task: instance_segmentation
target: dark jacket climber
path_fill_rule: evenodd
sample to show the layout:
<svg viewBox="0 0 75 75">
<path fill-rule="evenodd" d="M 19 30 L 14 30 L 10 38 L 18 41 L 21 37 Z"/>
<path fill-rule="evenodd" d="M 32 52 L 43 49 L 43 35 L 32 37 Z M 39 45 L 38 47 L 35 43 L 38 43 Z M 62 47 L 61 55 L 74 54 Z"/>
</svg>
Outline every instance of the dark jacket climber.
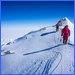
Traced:
<svg viewBox="0 0 75 75">
<path fill-rule="evenodd" d="M 56 33 L 59 29 L 59 24 L 57 24 L 56 27 Z"/>
</svg>

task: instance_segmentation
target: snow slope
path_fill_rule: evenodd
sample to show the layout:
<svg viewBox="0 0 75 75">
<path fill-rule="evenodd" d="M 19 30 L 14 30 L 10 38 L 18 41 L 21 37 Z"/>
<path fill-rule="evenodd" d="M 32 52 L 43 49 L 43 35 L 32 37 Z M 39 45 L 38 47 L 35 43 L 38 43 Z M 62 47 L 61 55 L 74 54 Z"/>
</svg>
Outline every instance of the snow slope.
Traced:
<svg viewBox="0 0 75 75">
<path fill-rule="evenodd" d="M 24 35 L 30 32 L 31 31 L 39 29 L 41 27 L 35 27 L 37 26 L 31 27 L 33 26 L 25 27 L 7 27 L 9 26 L 6 27 L 2 26 L 1 29 L 1 42 L 2 40 L 1 45 L 2 45 L 7 43 L 11 41 L 11 42 L 18 38 L 19 37 Z M 10 24 L 10 26 L 11 26 L 11 25 Z"/>
<path fill-rule="evenodd" d="M 72 32 L 75 30 L 71 31 L 72 34 L 69 39 L 68 44 L 64 45 L 62 42 L 61 35 L 61 29 L 63 28 L 64 24 L 60 27 L 60 28 L 58 32 L 54 31 L 56 30 L 55 27 L 47 27 L 34 31 L 31 32 L 13 41 L 10 45 L 6 45 L 2 46 L 1 50 L 7 51 L 9 50 L 15 52 L 14 54 L 10 54 L 10 53 L 7 55 L 1 56 L 1 68 L 2 74 L 73 74 L 74 72 L 74 43 L 73 43 L 74 41 L 75 40 L 70 38 L 73 37 L 73 33 Z M 67 22 L 71 22 L 67 20 L 67 17 L 66 20 Z M 64 18 L 62 22 L 63 23 L 65 18 Z M 71 25 L 71 29 L 72 27 L 74 25 Z M 61 43 L 60 41 L 61 38 Z"/>
</svg>

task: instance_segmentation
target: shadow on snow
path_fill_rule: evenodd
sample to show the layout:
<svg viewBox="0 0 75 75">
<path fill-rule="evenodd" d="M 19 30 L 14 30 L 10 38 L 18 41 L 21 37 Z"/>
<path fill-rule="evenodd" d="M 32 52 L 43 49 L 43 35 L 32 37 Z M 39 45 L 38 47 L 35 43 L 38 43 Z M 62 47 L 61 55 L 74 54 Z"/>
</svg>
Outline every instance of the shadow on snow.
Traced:
<svg viewBox="0 0 75 75">
<path fill-rule="evenodd" d="M 44 36 L 49 34 L 56 33 L 56 31 L 51 31 L 53 32 L 49 32 L 41 34 L 41 36 Z"/>
<path fill-rule="evenodd" d="M 50 50 L 52 49 L 60 46 L 64 44 L 58 44 L 60 45 L 53 46 L 53 47 L 42 50 L 29 53 L 23 54 L 24 55 L 28 55 L 37 53 Z"/>
<path fill-rule="evenodd" d="M 74 44 L 68 43 L 68 45 L 74 46 Z"/>
</svg>

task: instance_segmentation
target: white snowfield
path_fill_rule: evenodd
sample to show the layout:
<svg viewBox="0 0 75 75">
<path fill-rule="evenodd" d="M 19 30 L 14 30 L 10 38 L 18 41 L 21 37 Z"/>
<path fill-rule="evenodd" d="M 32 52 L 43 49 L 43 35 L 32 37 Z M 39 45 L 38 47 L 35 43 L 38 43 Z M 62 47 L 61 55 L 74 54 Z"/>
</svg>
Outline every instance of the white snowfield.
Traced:
<svg viewBox="0 0 75 75">
<path fill-rule="evenodd" d="M 2 74 L 73 74 L 74 72 L 74 29 L 74 25 L 70 23 L 70 21 L 66 18 L 64 18 L 62 22 L 62 25 L 64 21 L 64 19 L 66 19 L 65 22 L 65 26 L 66 24 L 66 20 L 68 23 L 69 27 L 71 31 L 71 36 L 69 37 L 68 44 L 64 44 L 62 43 L 61 30 L 64 27 L 62 26 L 64 25 L 60 26 L 60 28 L 58 32 L 56 32 L 56 27 L 46 27 L 36 31 L 33 31 L 15 40 L 10 44 L 2 46 L 1 50 L 7 51 L 10 50 L 9 54 L 5 54 L 4 56 L 1 56 L 1 70 Z M 15 52 L 14 54 L 10 54 L 11 52 Z"/>
</svg>

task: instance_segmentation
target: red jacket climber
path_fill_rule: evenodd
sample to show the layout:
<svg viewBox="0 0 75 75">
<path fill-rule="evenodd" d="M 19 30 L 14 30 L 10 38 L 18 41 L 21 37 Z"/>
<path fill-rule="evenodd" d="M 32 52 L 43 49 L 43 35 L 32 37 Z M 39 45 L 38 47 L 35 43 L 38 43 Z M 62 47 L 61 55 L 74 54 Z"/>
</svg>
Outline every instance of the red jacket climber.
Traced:
<svg viewBox="0 0 75 75">
<path fill-rule="evenodd" d="M 59 24 L 57 24 L 56 27 L 56 32 L 57 32 L 59 28 Z"/>
<path fill-rule="evenodd" d="M 67 43 L 68 37 L 69 35 L 70 37 L 70 31 L 68 27 L 68 25 L 67 25 L 62 29 L 61 36 L 63 36 L 63 43 Z"/>
</svg>

